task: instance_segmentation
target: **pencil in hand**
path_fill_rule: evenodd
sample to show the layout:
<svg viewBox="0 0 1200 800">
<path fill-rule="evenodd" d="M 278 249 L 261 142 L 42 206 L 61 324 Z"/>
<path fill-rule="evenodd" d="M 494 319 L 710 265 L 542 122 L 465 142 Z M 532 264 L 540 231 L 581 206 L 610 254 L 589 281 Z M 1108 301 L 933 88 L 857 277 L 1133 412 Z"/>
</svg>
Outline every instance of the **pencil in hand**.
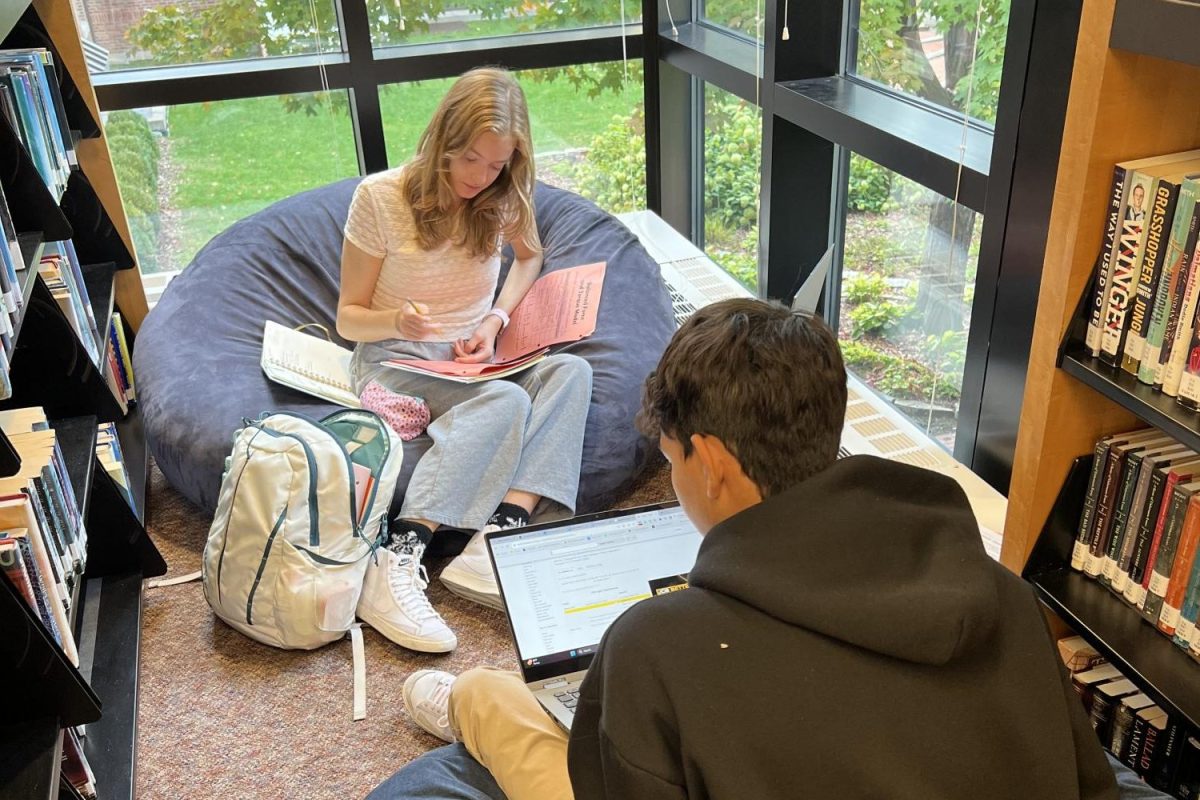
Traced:
<svg viewBox="0 0 1200 800">
<path fill-rule="evenodd" d="M 427 315 L 429 312 L 428 307 L 423 304 L 413 301 L 412 299 L 406 298 L 406 302 L 416 314 Z"/>
</svg>

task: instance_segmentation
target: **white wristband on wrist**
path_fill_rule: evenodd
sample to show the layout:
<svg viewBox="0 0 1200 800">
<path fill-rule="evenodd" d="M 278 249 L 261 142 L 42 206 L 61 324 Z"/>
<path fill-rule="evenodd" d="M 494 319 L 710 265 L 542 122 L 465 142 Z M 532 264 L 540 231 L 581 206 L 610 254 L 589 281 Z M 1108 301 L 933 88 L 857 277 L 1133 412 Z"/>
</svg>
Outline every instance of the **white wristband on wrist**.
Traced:
<svg viewBox="0 0 1200 800">
<path fill-rule="evenodd" d="M 500 308 L 497 307 L 490 310 L 486 316 L 496 316 L 501 322 L 501 331 L 507 328 L 510 322 L 510 318 L 507 312 Z"/>
</svg>

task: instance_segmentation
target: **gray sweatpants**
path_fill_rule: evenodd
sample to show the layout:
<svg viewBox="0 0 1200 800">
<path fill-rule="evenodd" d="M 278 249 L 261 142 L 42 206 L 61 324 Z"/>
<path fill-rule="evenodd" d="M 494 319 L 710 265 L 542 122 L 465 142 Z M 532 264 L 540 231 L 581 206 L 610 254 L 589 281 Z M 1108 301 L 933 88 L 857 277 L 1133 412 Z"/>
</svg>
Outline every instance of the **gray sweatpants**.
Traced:
<svg viewBox="0 0 1200 800">
<path fill-rule="evenodd" d="M 380 362 L 391 358 L 453 360 L 450 343 L 391 341 L 357 344 L 350 367 L 357 393 L 374 379 L 390 390 L 423 398 L 429 406 L 432 420 L 427 432 L 434 443 L 415 466 L 400 513 L 406 519 L 425 519 L 456 528 L 475 530 L 482 528 L 510 488 L 539 495 L 573 513 L 578 487 L 584 430 L 591 394 L 591 367 L 583 358 L 559 353 L 509 378 L 470 384 L 432 378 L 385 367 Z"/>
</svg>

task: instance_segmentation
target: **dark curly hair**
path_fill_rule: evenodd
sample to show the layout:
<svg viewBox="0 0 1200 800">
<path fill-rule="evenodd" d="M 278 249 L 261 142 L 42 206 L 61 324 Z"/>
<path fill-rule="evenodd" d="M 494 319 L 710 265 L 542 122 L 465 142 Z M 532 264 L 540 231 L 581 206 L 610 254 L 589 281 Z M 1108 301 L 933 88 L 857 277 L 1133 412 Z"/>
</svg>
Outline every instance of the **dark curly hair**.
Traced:
<svg viewBox="0 0 1200 800">
<path fill-rule="evenodd" d="M 661 432 L 681 443 L 685 456 L 692 454 L 691 436 L 696 433 L 714 436 L 737 458 L 746 474 L 767 497 L 795 485 L 830 465 L 837 458 L 846 405 L 846 373 L 837 340 L 827 324 L 812 315 L 794 312 L 775 302 L 738 298 L 715 303 L 695 312 L 672 337 L 657 367 L 646 380 L 638 428 L 655 440 Z"/>
</svg>

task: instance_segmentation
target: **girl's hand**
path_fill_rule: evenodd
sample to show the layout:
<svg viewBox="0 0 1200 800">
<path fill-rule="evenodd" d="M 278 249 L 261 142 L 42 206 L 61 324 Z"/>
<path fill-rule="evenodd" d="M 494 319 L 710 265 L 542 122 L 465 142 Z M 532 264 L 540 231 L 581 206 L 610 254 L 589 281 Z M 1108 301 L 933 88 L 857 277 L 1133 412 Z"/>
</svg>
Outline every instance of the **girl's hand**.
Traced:
<svg viewBox="0 0 1200 800">
<path fill-rule="evenodd" d="M 456 340 L 453 344 L 453 349 L 455 356 L 455 361 L 462 363 L 482 363 L 491 361 L 494 355 L 494 347 L 495 339 L 499 331 L 500 321 L 494 316 L 488 316 L 476 329 L 470 338 L 465 340 Z"/>
<path fill-rule="evenodd" d="M 431 332 L 432 327 L 426 314 L 418 311 L 410 304 L 406 303 L 403 307 L 396 311 L 395 320 L 395 328 L 400 337 L 412 341 L 420 341 Z"/>
</svg>

